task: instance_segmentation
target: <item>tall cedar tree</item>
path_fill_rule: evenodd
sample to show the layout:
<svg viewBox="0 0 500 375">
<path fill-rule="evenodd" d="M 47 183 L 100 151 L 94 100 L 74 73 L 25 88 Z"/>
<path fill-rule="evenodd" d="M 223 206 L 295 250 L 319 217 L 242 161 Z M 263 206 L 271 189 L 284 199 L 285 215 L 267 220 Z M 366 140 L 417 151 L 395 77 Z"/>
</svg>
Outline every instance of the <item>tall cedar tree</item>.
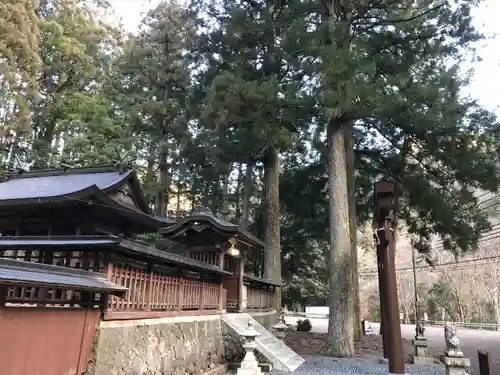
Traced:
<svg viewBox="0 0 500 375">
<path fill-rule="evenodd" d="M 478 231 L 484 230 L 488 223 L 475 212 L 462 212 L 463 200 L 473 200 L 470 188 L 483 187 L 494 189 L 498 186 L 498 179 L 491 154 L 480 154 L 479 150 L 488 149 L 487 144 L 495 141 L 484 137 L 496 127 L 491 115 L 472 102 L 459 98 L 459 87 L 465 83 L 458 78 L 457 70 L 463 51 L 480 38 L 471 23 L 470 8 L 473 4 L 461 0 L 446 2 L 429 0 L 417 3 L 392 1 L 381 4 L 359 0 L 355 1 L 311 2 L 304 4 L 304 16 L 311 24 L 309 29 L 317 35 L 317 43 L 309 47 L 310 54 L 317 57 L 317 93 L 322 99 L 319 104 L 323 110 L 322 123 L 326 129 L 327 138 L 330 212 L 330 315 L 328 341 L 328 352 L 335 356 L 353 356 L 353 329 L 352 318 L 354 294 L 352 274 L 349 270 L 353 267 L 349 239 L 349 217 L 345 138 L 346 131 L 353 127 L 362 127 L 375 133 L 377 137 L 386 139 L 390 146 L 387 152 L 371 154 L 372 158 L 383 159 L 382 172 L 401 181 L 400 194 L 411 206 L 424 205 L 433 198 L 434 207 L 426 207 L 429 211 L 425 213 L 420 210 L 419 221 L 411 220 L 413 210 L 406 209 L 399 203 L 400 211 L 416 230 L 446 232 L 464 248 L 477 240 Z M 460 213 L 443 218 L 440 211 L 444 207 L 451 207 Z M 436 176 L 428 173 L 433 169 L 443 170 Z"/>
<path fill-rule="evenodd" d="M 303 23 L 289 28 L 288 22 L 292 19 L 288 11 L 282 12 L 267 2 L 226 1 L 220 4 L 191 3 L 192 9 L 215 22 L 211 25 L 204 25 L 209 30 L 201 41 L 206 47 L 204 59 L 208 66 L 199 79 L 202 84 L 211 87 L 203 100 L 202 124 L 216 134 L 219 142 L 223 139 L 231 139 L 229 151 L 234 161 L 260 160 L 263 164 L 265 191 L 264 207 L 266 248 L 265 253 L 265 276 L 281 283 L 280 207 L 279 192 L 280 159 L 279 152 L 289 149 L 293 143 L 294 136 L 307 122 L 312 101 L 302 88 L 301 78 L 304 73 L 294 69 L 300 62 L 301 56 L 295 54 L 299 36 L 305 33 Z M 281 303 L 279 295 L 275 304 L 279 307 Z"/>
</svg>

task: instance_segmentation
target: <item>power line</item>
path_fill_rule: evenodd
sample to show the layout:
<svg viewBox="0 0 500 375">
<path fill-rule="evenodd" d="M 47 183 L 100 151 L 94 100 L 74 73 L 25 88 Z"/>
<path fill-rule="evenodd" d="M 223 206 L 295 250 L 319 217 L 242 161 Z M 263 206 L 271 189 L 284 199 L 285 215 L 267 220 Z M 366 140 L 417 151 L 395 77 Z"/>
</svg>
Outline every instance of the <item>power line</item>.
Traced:
<svg viewBox="0 0 500 375">
<path fill-rule="evenodd" d="M 456 266 L 460 266 L 464 264 L 474 263 L 475 262 L 491 260 L 500 258 L 500 255 L 494 255 L 496 256 L 484 257 L 480 258 L 468 259 L 457 262 L 449 262 L 433 265 L 427 265 L 418 267 L 418 269 L 430 269 L 433 271 L 439 267 Z M 357 274 L 362 275 L 377 274 L 379 270 L 374 270 L 370 271 L 360 272 Z M 400 268 L 396 268 L 396 271 L 412 271 L 414 267 L 402 267 Z"/>
<path fill-rule="evenodd" d="M 491 230 L 480 237 L 478 241 L 478 245 L 482 243 L 490 241 L 494 239 L 499 238 L 499 236 L 489 237 L 495 235 L 500 234 L 500 223 L 493 225 Z M 437 251 L 442 250 L 444 250 L 444 247 L 442 241 L 436 248 Z"/>
<path fill-rule="evenodd" d="M 495 225 L 494 225 L 491 230 L 479 238 L 478 243 L 479 244 L 485 242 L 498 237 L 490 237 L 493 235 L 499 234 L 500 232 L 500 223 L 499 223 Z M 444 246 L 439 246 L 439 244 L 436 248 L 436 250 L 443 250 L 444 248 Z"/>
</svg>

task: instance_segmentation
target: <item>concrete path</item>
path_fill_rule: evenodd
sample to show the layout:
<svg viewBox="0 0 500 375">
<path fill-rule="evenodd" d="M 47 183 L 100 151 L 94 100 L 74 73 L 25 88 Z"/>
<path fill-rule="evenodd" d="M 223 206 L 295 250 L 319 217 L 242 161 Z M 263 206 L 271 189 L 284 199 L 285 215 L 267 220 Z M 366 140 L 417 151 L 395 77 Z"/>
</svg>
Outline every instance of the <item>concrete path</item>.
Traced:
<svg viewBox="0 0 500 375">
<path fill-rule="evenodd" d="M 458 335 L 464 355 L 471 359 L 471 367 L 474 374 L 479 374 L 477 351 L 479 349 L 485 350 L 490 352 L 492 357 L 492 374 L 500 374 L 500 332 L 463 329 L 458 328 Z M 434 351 L 439 352 L 443 351 L 445 346 L 444 339 L 444 331 L 442 327 L 426 327 L 426 335 L 429 345 Z M 322 333 L 326 333 L 328 328 L 328 320 L 324 318 L 311 318 L 312 328 L 312 332 Z M 415 334 L 415 325 L 401 325 L 402 336 L 406 339 L 412 340 Z M 298 319 L 305 319 L 298 317 L 287 317 L 286 320 L 288 324 L 295 324 Z M 379 323 L 366 323 L 371 325 L 375 335 L 379 333 Z"/>
</svg>

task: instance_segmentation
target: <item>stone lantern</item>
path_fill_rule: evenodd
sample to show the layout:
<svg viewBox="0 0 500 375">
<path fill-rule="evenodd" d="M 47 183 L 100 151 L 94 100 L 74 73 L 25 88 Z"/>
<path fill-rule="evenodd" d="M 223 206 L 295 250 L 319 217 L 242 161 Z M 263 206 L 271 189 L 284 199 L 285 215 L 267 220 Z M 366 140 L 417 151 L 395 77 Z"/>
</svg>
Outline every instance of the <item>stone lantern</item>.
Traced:
<svg viewBox="0 0 500 375">
<path fill-rule="evenodd" d="M 237 375 L 262 375 L 261 370 L 255 357 L 254 352 L 257 346 L 255 341 L 256 337 L 260 335 L 253 327 L 253 322 L 249 320 L 247 328 L 241 334 L 244 340 L 243 348 L 244 348 L 246 353 L 242 362 L 240 366 L 237 371 Z"/>
<path fill-rule="evenodd" d="M 273 332 L 276 338 L 280 340 L 282 340 L 286 337 L 288 333 L 290 328 L 289 327 L 286 323 L 285 320 L 284 315 L 282 315 L 279 320 L 276 324 L 272 326 Z"/>
</svg>

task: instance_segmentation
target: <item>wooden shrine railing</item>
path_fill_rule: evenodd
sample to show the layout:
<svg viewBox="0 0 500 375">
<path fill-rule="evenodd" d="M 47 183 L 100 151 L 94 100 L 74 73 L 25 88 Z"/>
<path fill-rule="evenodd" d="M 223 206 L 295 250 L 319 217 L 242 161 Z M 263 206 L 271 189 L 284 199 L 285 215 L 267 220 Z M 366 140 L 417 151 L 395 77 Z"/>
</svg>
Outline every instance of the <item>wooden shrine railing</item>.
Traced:
<svg viewBox="0 0 500 375">
<path fill-rule="evenodd" d="M 99 293 L 92 293 L 67 289 L 23 286 L 18 287 L 6 287 L 7 291 L 5 301 L 6 306 L 11 307 L 30 307 L 67 308 L 97 308 L 103 305 L 101 299 L 103 296 Z"/>
<path fill-rule="evenodd" d="M 108 278 L 113 282 L 129 289 L 124 298 L 110 296 L 104 318 L 108 320 L 117 319 L 133 319 L 155 317 L 190 315 L 203 315 L 216 313 L 222 310 L 224 295 L 224 291 L 220 282 L 209 282 L 182 276 L 172 276 L 158 271 L 148 272 L 147 270 L 128 266 L 122 266 L 110 265 L 108 271 Z"/>
<path fill-rule="evenodd" d="M 218 253 L 213 251 L 190 251 L 190 258 L 205 263 L 213 265 L 219 265 L 220 260 L 220 257 Z"/>
<path fill-rule="evenodd" d="M 270 309 L 274 307 L 275 292 L 274 288 L 265 288 L 253 286 L 248 285 L 247 288 L 247 310 L 264 309 Z"/>
</svg>

